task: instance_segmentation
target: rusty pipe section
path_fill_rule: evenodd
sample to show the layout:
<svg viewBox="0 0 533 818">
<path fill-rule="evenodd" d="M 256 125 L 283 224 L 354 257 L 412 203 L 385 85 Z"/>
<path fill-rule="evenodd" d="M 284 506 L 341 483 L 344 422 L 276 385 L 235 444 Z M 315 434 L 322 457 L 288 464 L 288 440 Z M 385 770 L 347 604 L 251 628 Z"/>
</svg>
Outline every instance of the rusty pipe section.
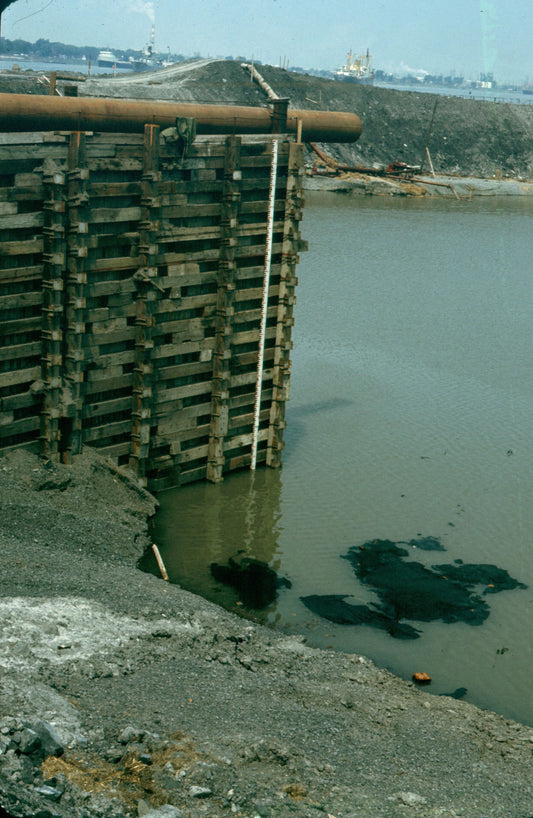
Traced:
<svg viewBox="0 0 533 818">
<path fill-rule="evenodd" d="M 1 93 L 0 98 L 0 132 L 67 130 L 122 132 L 142 132 L 145 124 L 157 124 L 163 128 L 174 126 L 176 118 L 191 117 L 196 120 L 197 134 L 263 134 L 272 131 L 272 112 L 266 108 L 201 104 L 76 97 L 59 97 Z M 288 110 L 286 131 L 296 135 L 299 121 L 302 123 L 302 140 L 338 143 L 343 142 L 355 142 L 361 134 L 362 126 L 359 117 L 353 113 L 297 110 Z"/>
</svg>

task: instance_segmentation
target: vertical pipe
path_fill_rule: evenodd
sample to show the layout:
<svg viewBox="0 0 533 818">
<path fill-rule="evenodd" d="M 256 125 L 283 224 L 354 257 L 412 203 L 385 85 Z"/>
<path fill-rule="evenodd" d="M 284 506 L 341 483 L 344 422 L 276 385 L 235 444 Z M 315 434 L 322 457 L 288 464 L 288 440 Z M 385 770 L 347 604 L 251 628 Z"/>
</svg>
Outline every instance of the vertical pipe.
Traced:
<svg viewBox="0 0 533 818">
<path fill-rule="evenodd" d="M 270 278 L 273 234 L 278 154 L 278 140 L 273 138 L 272 147 L 267 229 L 265 255 L 260 333 L 256 384 L 253 433 L 252 438 L 252 447 L 251 470 L 254 471 L 256 467 L 259 424 L 263 368 L 268 302 L 268 295 Z"/>
</svg>

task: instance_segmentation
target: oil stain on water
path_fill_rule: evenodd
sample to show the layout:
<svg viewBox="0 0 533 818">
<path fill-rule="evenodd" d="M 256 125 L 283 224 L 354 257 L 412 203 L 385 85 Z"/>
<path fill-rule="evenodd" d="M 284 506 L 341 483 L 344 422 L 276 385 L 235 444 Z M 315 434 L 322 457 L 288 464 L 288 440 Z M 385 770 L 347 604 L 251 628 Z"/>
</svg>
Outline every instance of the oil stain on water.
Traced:
<svg viewBox="0 0 533 818">
<path fill-rule="evenodd" d="M 311 248 L 300 259 L 291 387 L 282 469 L 237 472 L 218 485 L 200 483 L 161 493 L 154 535 L 173 581 L 236 612 L 283 631 L 304 633 L 310 645 L 365 655 L 408 680 L 416 670 L 432 676 L 431 692 L 451 693 L 525 723 L 533 724 L 533 647 L 531 636 L 533 617 L 533 355 L 531 337 L 533 298 L 530 257 L 533 202 L 526 197 L 486 198 L 469 200 L 361 198 L 308 194 L 303 227 Z M 259 606 L 245 589 L 261 587 Z"/>
</svg>

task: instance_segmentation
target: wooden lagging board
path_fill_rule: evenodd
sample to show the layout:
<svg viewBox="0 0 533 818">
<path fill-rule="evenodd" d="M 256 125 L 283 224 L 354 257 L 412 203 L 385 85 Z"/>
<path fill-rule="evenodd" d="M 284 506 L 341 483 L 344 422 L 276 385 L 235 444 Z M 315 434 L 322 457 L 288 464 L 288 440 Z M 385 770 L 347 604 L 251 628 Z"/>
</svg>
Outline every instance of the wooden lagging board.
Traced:
<svg viewBox="0 0 533 818">
<path fill-rule="evenodd" d="M 156 126 L 147 126 L 143 135 L 77 133 L 2 135 L 0 143 L 0 451 L 21 445 L 65 461 L 90 445 L 136 471 L 141 481 L 154 489 L 201 479 L 220 480 L 225 472 L 250 465 L 272 141 L 272 136 L 197 137 L 186 155 L 162 138 Z M 290 369 L 290 349 L 298 254 L 306 245 L 301 240 L 303 146 L 279 136 L 279 151 L 257 462 L 279 465 Z"/>
</svg>

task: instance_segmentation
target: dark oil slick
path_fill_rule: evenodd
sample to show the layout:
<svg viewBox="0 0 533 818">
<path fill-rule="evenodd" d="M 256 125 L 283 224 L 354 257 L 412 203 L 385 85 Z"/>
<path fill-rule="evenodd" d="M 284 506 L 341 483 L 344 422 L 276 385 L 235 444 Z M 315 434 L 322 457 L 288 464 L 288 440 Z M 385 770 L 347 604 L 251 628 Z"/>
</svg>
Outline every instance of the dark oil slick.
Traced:
<svg viewBox="0 0 533 818">
<path fill-rule="evenodd" d="M 244 557 L 240 561 L 230 558 L 227 564 L 212 563 L 210 567 L 212 576 L 219 582 L 231 586 L 237 591 L 240 601 L 247 607 L 251 609 L 260 610 L 272 603 L 276 597 L 278 588 L 283 587 L 291 587 L 290 581 L 285 578 L 279 578 L 274 570 L 265 562 L 254 558 Z"/>
<path fill-rule="evenodd" d="M 347 595 L 313 595 L 300 598 L 313 613 L 338 624 L 369 625 L 386 631 L 395 638 L 416 639 L 421 632 L 401 621 L 406 619 L 421 622 L 440 620 L 446 623 L 462 622 L 472 625 L 481 625 L 489 615 L 490 609 L 484 595 L 527 586 L 512 577 L 503 569 L 491 564 L 465 564 L 459 559 L 453 564 L 439 564 L 428 568 L 421 563 L 407 559 L 410 553 L 399 544 L 388 540 L 374 540 L 357 547 L 353 545 L 343 558 L 349 561 L 358 579 L 377 593 L 380 603 L 373 605 L 354 605 L 345 601 Z M 409 541 L 408 545 L 426 550 L 444 550 L 437 538 L 428 537 Z"/>
</svg>

